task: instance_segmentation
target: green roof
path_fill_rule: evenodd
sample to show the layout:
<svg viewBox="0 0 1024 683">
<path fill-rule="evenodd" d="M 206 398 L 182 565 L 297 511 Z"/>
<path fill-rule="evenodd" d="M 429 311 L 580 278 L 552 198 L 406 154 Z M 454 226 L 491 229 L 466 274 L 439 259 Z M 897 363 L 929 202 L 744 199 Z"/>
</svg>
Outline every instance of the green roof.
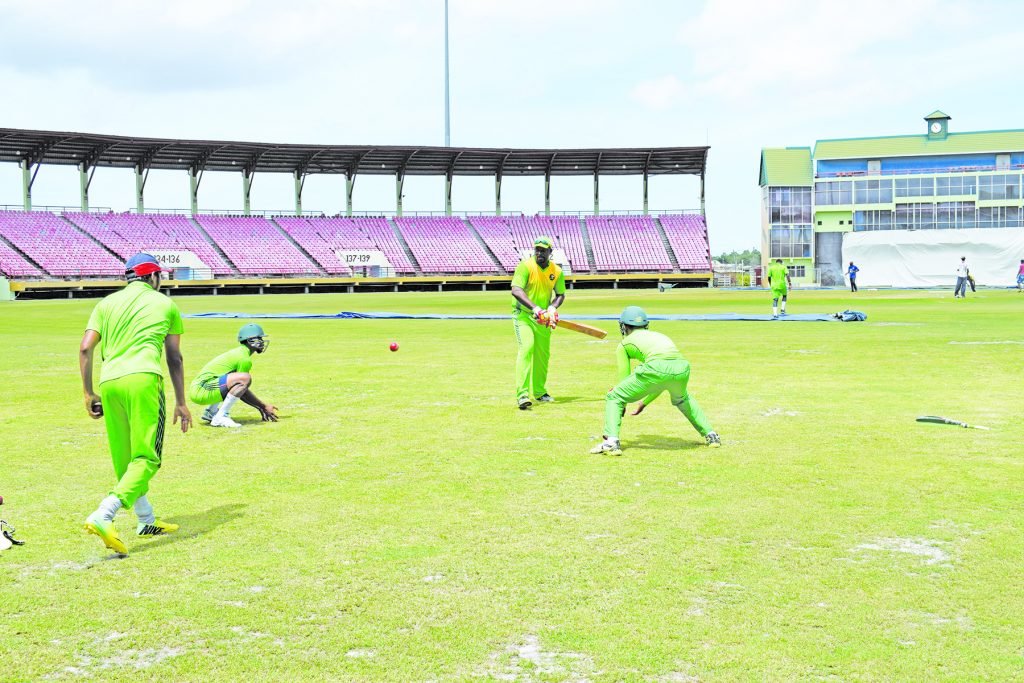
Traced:
<svg viewBox="0 0 1024 683">
<path fill-rule="evenodd" d="M 894 157 L 1024 151 L 1024 130 L 1006 130 L 981 132 L 951 133 L 944 139 L 930 139 L 925 135 L 917 135 L 821 140 L 816 143 L 814 154 L 815 160 L 830 159 L 876 159 Z"/>
<path fill-rule="evenodd" d="M 761 186 L 811 186 L 813 182 L 813 176 L 811 160 L 811 150 L 807 147 L 789 147 L 785 148 L 762 148 L 761 158 L 760 177 L 759 182 Z"/>
<path fill-rule="evenodd" d="M 936 111 L 923 118 L 926 120 L 941 119 L 951 119 L 951 117 L 939 110 Z"/>
</svg>

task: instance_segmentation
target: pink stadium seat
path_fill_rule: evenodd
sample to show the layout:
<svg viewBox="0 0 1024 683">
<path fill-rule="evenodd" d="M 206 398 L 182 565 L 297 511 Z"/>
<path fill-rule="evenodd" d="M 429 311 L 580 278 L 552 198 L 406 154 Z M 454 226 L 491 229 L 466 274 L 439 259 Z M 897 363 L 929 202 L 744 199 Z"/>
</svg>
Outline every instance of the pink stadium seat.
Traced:
<svg viewBox="0 0 1024 683">
<path fill-rule="evenodd" d="M 415 270 L 387 219 L 382 217 L 363 217 L 355 218 L 341 217 L 321 218 L 277 217 L 273 220 L 311 255 L 328 274 L 349 276 L 353 272 L 337 258 L 336 251 L 382 251 L 397 274 L 413 274 Z"/>
<path fill-rule="evenodd" d="M 461 218 L 449 216 L 437 217 L 417 217 L 396 217 L 395 222 L 424 273 L 449 273 L 454 274 L 495 273 L 501 270 Z"/>
<path fill-rule="evenodd" d="M 263 217 L 240 216 L 212 216 L 201 215 L 193 217 L 234 264 L 240 273 L 246 275 L 320 275 L 319 269 L 301 252 L 269 221 Z"/>
<path fill-rule="evenodd" d="M 671 271 L 673 267 L 666 252 L 658 230 L 651 217 L 642 215 L 629 215 L 625 216 L 589 216 L 584 219 L 590 239 L 598 271 Z"/>
<path fill-rule="evenodd" d="M 234 272 L 213 247 L 185 215 L 142 215 L 135 213 L 110 213 L 104 214 L 71 212 L 62 215 L 124 259 L 141 251 L 190 251 L 207 266 L 215 276 L 228 276 Z"/>
<path fill-rule="evenodd" d="M 0 234 L 45 270 L 48 274 L 59 277 L 94 277 L 123 275 L 125 264 L 60 216 L 47 212 L 2 211 L 0 215 Z"/>
<path fill-rule="evenodd" d="M 663 228 L 678 262 L 681 270 L 699 270 L 703 271 L 711 269 L 711 261 L 707 230 L 704 217 L 697 214 L 673 214 L 671 215 L 660 215 L 658 219 Z"/>
<path fill-rule="evenodd" d="M 0 274 L 10 278 L 21 278 L 25 277 L 34 278 L 39 278 L 43 276 L 42 272 L 23 257 L 6 243 L 0 240 Z"/>
<path fill-rule="evenodd" d="M 565 252 L 573 272 L 586 272 L 590 270 L 578 217 L 572 216 L 498 216 L 482 215 L 469 217 L 469 221 L 498 259 L 505 271 L 511 273 L 526 252 L 532 252 L 534 240 L 541 235 L 551 237 L 555 242 L 555 246 Z"/>
</svg>

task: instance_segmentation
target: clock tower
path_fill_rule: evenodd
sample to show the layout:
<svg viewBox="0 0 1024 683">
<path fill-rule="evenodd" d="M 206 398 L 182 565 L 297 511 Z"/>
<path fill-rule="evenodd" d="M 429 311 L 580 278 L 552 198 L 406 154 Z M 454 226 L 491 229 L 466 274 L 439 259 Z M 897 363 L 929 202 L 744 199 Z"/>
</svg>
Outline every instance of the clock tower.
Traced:
<svg viewBox="0 0 1024 683">
<path fill-rule="evenodd" d="M 927 136 L 928 140 L 944 140 L 948 135 L 948 121 L 952 118 L 941 111 L 937 110 L 924 118 L 927 125 Z"/>
</svg>

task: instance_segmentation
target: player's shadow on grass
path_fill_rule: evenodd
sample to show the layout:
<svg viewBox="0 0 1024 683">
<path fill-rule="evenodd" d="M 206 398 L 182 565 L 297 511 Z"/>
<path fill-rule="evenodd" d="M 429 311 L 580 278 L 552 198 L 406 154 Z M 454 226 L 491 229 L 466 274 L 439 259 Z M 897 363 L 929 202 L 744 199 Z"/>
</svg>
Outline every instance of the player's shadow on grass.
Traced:
<svg viewBox="0 0 1024 683">
<path fill-rule="evenodd" d="M 582 397 L 578 396 L 561 396 L 557 397 L 555 403 L 558 404 L 566 403 L 589 402 L 591 403 L 604 402 L 604 395 L 598 396 L 586 396 Z"/>
<path fill-rule="evenodd" d="M 169 517 L 166 521 L 180 524 L 180 529 L 176 532 L 163 536 L 157 537 L 147 543 L 141 543 L 132 547 L 129 551 L 132 555 L 168 545 L 183 540 L 190 540 L 207 533 L 219 526 L 243 517 L 247 505 L 239 503 L 233 503 L 216 507 L 201 513 L 173 517 Z"/>
<path fill-rule="evenodd" d="M 623 438 L 622 443 L 624 449 L 659 450 L 687 450 L 704 448 L 705 444 L 695 433 L 694 438 L 668 437 L 661 435 L 641 435 L 631 438 Z"/>
</svg>

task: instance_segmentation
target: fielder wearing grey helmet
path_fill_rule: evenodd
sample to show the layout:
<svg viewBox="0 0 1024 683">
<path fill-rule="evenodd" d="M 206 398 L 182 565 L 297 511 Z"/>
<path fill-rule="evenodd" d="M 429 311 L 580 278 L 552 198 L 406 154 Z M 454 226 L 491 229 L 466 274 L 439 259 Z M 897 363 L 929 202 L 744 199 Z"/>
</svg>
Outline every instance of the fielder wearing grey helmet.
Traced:
<svg viewBox="0 0 1024 683">
<path fill-rule="evenodd" d="M 619 383 L 606 394 L 604 441 L 592 449 L 590 453 L 620 455 L 622 451 L 619 438 L 621 423 L 628 403 L 640 401 L 631 415 L 638 415 L 663 392 L 668 392 L 672 403 L 701 435 L 709 447 L 721 446 L 720 439 L 694 398 L 687 391 L 691 367 L 671 339 L 663 334 L 649 330 L 649 319 L 645 311 L 637 306 L 627 306 L 619 317 L 619 326 L 623 339 L 616 348 Z M 637 361 L 637 366 L 633 369 L 632 362 Z"/>
<path fill-rule="evenodd" d="M 214 427 L 236 428 L 241 426 L 230 417 L 230 412 L 238 400 L 257 409 L 263 421 L 277 422 L 277 407 L 259 400 L 251 390 L 252 381 L 252 355 L 264 353 L 269 346 L 269 340 L 263 328 L 256 323 L 249 323 L 241 327 L 237 335 L 239 346 L 218 356 L 206 364 L 190 386 L 189 398 L 196 403 L 208 406 L 202 416 L 202 420 Z"/>
</svg>

